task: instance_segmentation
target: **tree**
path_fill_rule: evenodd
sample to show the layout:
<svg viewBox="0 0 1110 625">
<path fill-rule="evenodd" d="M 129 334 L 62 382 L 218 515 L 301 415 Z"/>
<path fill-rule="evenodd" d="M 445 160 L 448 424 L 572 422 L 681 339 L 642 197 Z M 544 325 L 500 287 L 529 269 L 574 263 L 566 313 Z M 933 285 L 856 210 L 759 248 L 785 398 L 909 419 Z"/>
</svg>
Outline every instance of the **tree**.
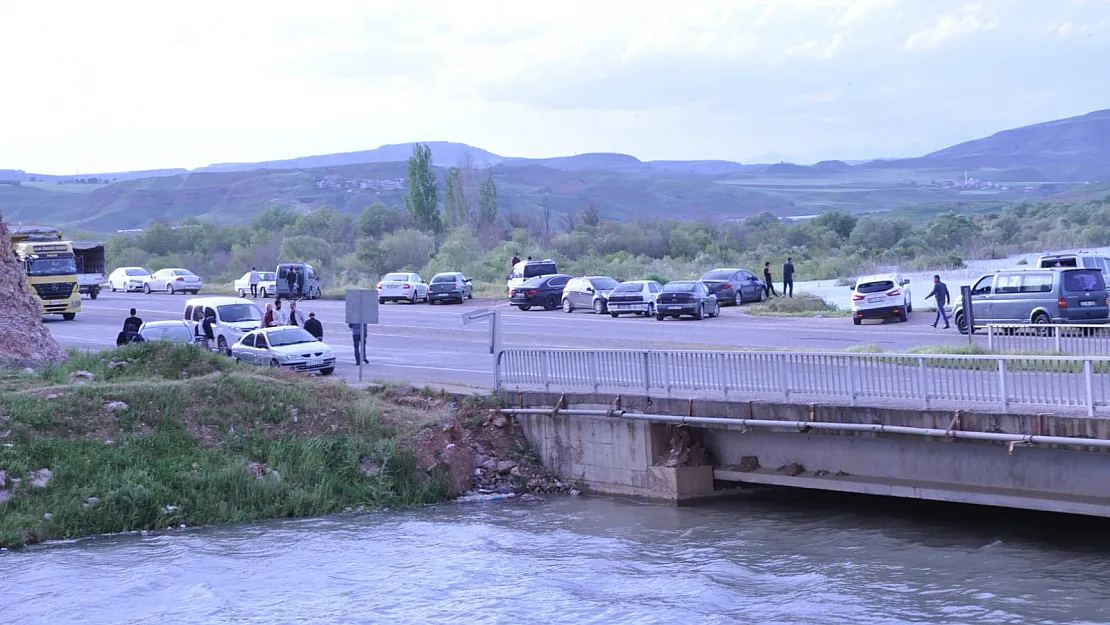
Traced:
<svg viewBox="0 0 1110 625">
<path fill-rule="evenodd" d="M 413 156 L 408 159 L 408 191 L 405 198 L 406 207 L 418 225 L 423 229 L 439 234 L 443 229 L 443 222 L 439 207 L 439 196 L 435 173 L 432 170 L 432 155 L 429 147 L 421 144 L 415 144 L 413 150 Z"/>
<path fill-rule="evenodd" d="M 452 226 L 458 225 L 463 221 L 460 216 L 461 194 L 459 168 L 453 167 L 448 169 L 446 176 L 444 204 L 444 212 L 448 224 Z"/>
<path fill-rule="evenodd" d="M 542 217 L 542 239 L 545 245 L 550 244 L 551 236 L 551 222 L 552 214 L 549 202 L 547 196 L 545 196 L 542 201 L 541 205 Z"/>
<path fill-rule="evenodd" d="M 601 222 L 600 214 L 593 202 L 590 202 L 586 208 L 582 209 L 580 216 L 583 225 L 594 227 L 598 226 Z"/>
<path fill-rule="evenodd" d="M 418 230 L 410 229 L 403 229 L 386 236 L 382 239 L 380 245 L 383 256 L 383 267 L 386 271 L 417 270 L 423 267 L 428 261 L 434 250 L 435 242 L 432 237 Z"/>
<path fill-rule="evenodd" d="M 492 172 L 492 167 L 487 167 L 487 177 L 482 183 L 480 189 L 480 198 L 481 218 L 482 224 L 492 224 L 496 222 L 498 214 L 498 193 Z"/>
</svg>

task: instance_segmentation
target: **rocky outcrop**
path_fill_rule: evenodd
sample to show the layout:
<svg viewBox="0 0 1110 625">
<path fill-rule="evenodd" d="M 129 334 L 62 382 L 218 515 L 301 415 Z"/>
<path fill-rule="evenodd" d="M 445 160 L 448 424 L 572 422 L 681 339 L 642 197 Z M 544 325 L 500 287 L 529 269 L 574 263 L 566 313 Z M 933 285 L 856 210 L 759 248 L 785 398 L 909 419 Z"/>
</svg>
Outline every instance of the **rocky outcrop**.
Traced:
<svg viewBox="0 0 1110 625">
<path fill-rule="evenodd" d="M 24 279 L 24 272 L 12 253 L 9 232 L 0 215 L 0 287 L 0 300 L 4 303 L 3 312 L 0 316 L 0 366 L 34 366 L 64 361 L 67 357 L 66 353 L 59 345 L 44 325 L 39 307 Z"/>
</svg>

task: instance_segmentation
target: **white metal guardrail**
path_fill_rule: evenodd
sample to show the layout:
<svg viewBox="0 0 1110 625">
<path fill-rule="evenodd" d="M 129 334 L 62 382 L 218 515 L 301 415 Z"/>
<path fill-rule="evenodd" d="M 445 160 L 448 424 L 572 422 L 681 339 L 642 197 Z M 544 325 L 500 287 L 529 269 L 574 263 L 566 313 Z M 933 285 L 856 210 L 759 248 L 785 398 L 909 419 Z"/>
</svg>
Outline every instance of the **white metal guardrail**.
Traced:
<svg viewBox="0 0 1110 625">
<path fill-rule="evenodd" d="M 702 393 L 727 397 L 771 397 L 785 401 L 832 400 L 854 405 L 935 407 L 939 403 L 989 405 L 1004 412 L 1020 406 L 1080 410 L 1092 417 L 1110 401 L 1110 358 L 1053 356 L 981 356 L 797 352 L 505 349 L 497 353 L 495 364 L 495 388 L 504 389 L 582 390 L 644 393 L 650 396 Z"/>
<path fill-rule="evenodd" d="M 1058 354 L 1093 356 L 1110 356 L 1110 325 L 1046 324 L 1042 325 L 1022 324 L 992 324 L 984 327 L 987 338 L 987 348 L 992 351 L 999 352 Z"/>
</svg>

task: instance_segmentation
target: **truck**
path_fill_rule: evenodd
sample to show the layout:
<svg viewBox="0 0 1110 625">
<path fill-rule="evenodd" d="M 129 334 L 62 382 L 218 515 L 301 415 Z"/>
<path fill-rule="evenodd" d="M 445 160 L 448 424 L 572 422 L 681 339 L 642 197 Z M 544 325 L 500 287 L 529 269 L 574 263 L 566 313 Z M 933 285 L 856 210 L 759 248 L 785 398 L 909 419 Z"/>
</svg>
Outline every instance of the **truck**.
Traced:
<svg viewBox="0 0 1110 625">
<path fill-rule="evenodd" d="M 13 253 L 22 266 L 25 278 L 35 299 L 39 304 L 42 315 L 58 314 L 68 321 L 74 319 L 81 308 L 81 302 L 74 251 L 71 242 L 65 241 L 60 229 L 38 226 L 18 226 L 10 229 Z"/>
<path fill-rule="evenodd" d="M 96 299 L 105 281 L 106 252 L 104 243 L 92 241 L 75 241 L 71 243 L 74 253 L 80 294 L 86 294 L 92 299 Z"/>
</svg>

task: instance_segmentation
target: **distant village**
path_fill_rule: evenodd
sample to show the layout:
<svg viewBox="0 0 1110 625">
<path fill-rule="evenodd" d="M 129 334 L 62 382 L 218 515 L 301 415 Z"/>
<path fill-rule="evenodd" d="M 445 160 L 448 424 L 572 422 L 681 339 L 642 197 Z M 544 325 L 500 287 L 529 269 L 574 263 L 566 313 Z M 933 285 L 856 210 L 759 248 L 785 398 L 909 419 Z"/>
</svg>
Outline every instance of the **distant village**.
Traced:
<svg viewBox="0 0 1110 625">
<path fill-rule="evenodd" d="M 908 179 L 900 181 L 897 185 L 905 187 L 940 189 L 977 190 L 992 191 L 1008 191 L 1012 190 L 1027 193 L 1033 193 L 1039 191 L 1056 191 L 1056 185 L 1051 183 L 1043 183 L 1035 185 L 1014 187 L 993 181 L 983 180 L 965 175 L 964 179 L 932 181 L 923 183 Z"/>
<path fill-rule="evenodd" d="M 350 192 L 365 190 L 377 192 L 395 190 L 404 190 L 406 181 L 402 178 L 380 179 L 343 179 L 333 174 L 324 177 L 316 181 L 316 186 L 320 189 L 334 190 Z"/>
</svg>

